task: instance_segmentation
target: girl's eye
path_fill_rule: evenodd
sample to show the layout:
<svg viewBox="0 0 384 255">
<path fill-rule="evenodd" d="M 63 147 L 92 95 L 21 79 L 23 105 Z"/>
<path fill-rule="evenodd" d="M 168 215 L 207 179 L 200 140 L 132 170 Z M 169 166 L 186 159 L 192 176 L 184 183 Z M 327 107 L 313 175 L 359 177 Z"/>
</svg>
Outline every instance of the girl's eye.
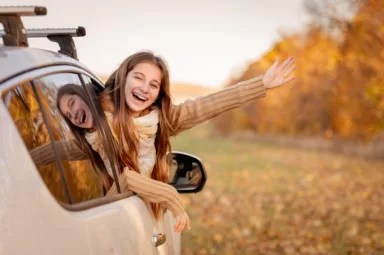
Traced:
<svg viewBox="0 0 384 255">
<path fill-rule="evenodd" d="M 73 106 L 73 105 L 75 101 L 76 100 L 72 99 L 70 105 Z"/>
<path fill-rule="evenodd" d="M 142 78 L 138 76 L 135 76 L 137 77 L 133 77 L 138 80 L 142 80 Z"/>
<path fill-rule="evenodd" d="M 72 97 L 70 100 L 69 98 L 68 106 L 71 107 L 72 107 L 74 103 L 74 99 Z"/>
<path fill-rule="evenodd" d="M 154 83 L 151 83 L 151 85 L 152 87 L 157 89 L 159 87 L 158 84 Z"/>
</svg>

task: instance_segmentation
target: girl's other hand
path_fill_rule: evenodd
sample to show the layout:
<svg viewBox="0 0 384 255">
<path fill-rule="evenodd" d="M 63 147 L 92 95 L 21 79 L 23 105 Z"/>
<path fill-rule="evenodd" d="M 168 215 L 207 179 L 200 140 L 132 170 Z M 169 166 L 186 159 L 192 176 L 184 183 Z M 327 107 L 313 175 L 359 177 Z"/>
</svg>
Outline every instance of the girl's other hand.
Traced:
<svg viewBox="0 0 384 255">
<path fill-rule="evenodd" d="M 189 230 L 190 228 L 190 222 L 189 217 L 185 211 L 182 214 L 175 217 L 176 221 L 174 228 L 175 232 L 180 233 L 186 228 Z"/>
<path fill-rule="evenodd" d="M 278 58 L 266 72 L 263 78 L 263 82 L 265 86 L 266 89 L 270 89 L 278 87 L 294 79 L 293 71 L 294 71 L 296 66 L 294 57 L 290 57 L 281 63 L 280 64 Z"/>
</svg>

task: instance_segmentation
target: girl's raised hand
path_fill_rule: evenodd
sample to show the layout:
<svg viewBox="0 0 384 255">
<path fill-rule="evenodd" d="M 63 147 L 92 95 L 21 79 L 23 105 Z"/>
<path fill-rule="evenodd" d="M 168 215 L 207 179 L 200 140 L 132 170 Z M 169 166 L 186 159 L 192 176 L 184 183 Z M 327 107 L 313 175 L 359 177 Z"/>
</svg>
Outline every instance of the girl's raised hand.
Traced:
<svg viewBox="0 0 384 255">
<path fill-rule="evenodd" d="M 265 86 L 266 89 L 270 89 L 278 87 L 294 79 L 296 77 L 292 74 L 296 66 L 295 61 L 295 60 L 292 56 L 281 63 L 280 64 L 278 58 L 266 72 L 263 78 L 263 82 Z"/>
</svg>

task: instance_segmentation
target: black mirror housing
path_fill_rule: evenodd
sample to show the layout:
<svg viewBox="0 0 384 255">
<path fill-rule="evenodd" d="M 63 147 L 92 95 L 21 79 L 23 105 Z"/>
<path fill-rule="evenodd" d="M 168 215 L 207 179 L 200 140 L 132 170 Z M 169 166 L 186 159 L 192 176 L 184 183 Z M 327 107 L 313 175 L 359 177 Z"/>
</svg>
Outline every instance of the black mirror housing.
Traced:
<svg viewBox="0 0 384 255">
<path fill-rule="evenodd" d="M 206 182 L 207 177 L 205 167 L 200 159 L 192 155 L 186 153 L 180 152 L 173 152 L 168 155 L 172 157 L 167 159 L 171 168 L 169 169 L 170 175 L 168 183 L 176 188 L 179 193 L 196 193 L 202 190 Z"/>
</svg>

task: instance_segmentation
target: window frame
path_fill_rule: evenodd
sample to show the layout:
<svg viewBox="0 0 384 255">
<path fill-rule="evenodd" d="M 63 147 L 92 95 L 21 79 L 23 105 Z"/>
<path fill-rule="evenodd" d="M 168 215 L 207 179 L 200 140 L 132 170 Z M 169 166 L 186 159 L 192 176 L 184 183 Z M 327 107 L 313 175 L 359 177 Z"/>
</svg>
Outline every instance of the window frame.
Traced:
<svg viewBox="0 0 384 255">
<path fill-rule="evenodd" d="M 34 80 L 56 74 L 65 74 L 65 73 L 77 75 L 80 79 L 82 88 L 86 91 L 88 98 L 90 97 L 89 93 L 86 88 L 83 75 L 89 78 L 93 85 L 104 89 L 104 83 L 97 77 L 88 71 L 72 65 L 58 65 L 56 66 L 50 66 L 28 71 L 13 77 L 7 80 L 0 85 L 0 97 L 2 98 L 2 94 L 15 89 L 22 83 L 28 83 L 31 87 L 39 105 L 39 109 L 43 116 L 43 120 L 50 134 L 52 131 L 52 127 L 45 121 L 45 110 L 41 108 L 40 96 L 36 93 Z M 112 170 L 116 176 L 112 176 L 118 188 L 118 193 L 107 197 L 105 196 L 83 201 L 76 203 L 67 203 L 60 201 L 55 198 L 55 201 L 64 208 L 69 211 L 81 211 L 108 204 L 120 200 L 134 196 L 135 192 L 129 191 L 121 192 L 120 187 L 119 178 L 116 178 L 118 173 L 115 162 L 117 162 L 116 157 L 109 151 L 108 155 L 110 159 Z M 102 127 L 103 133 L 108 135 L 102 137 L 103 143 L 107 143 L 106 137 L 113 137 L 110 130 L 105 130 L 105 127 Z M 58 169 L 63 168 L 61 160 L 56 151 L 56 149 L 52 149 L 54 150 L 56 164 L 60 165 Z M 41 179 L 43 184 L 51 195 L 54 197 L 49 190 L 39 173 L 37 167 L 34 163 L 35 170 Z M 61 180 L 66 189 L 68 189 L 67 185 L 62 176 Z M 93 103 L 90 107 L 93 113 L 95 112 Z M 55 147 L 54 142 L 51 146 Z M 31 157 L 31 161 L 33 162 L 31 155 L 28 156 Z M 17 130 L 16 125 L 14 130 Z M 20 137 L 20 133 L 17 131 L 17 132 Z M 7 106 L 4 107 L 8 110 Z"/>
<path fill-rule="evenodd" d="M 122 193 L 119 181 L 117 168 L 119 167 L 117 163 L 118 162 L 114 153 L 113 149 L 115 149 L 106 141 L 110 141 L 114 139 L 114 138 L 111 131 L 110 130 L 109 126 L 104 126 L 101 121 L 97 118 L 93 118 L 96 122 L 98 127 L 101 127 L 100 133 L 102 138 L 102 142 L 105 149 L 109 158 L 110 164 L 112 168 L 113 178 L 116 184 L 116 186 L 118 194 Z M 86 76 L 83 74 L 78 74 L 80 80 L 88 98 L 87 98 L 91 104 L 90 106 L 92 113 L 95 117 L 96 115 L 96 108 L 94 100 L 92 100 L 88 90 L 89 88 L 85 82 L 83 76 Z M 93 86 L 98 86 L 104 88 L 105 86 L 101 84 L 97 84 L 97 82 L 93 80 L 92 79 L 91 77 L 87 76 L 90 80 L 91 83 L 93 83 Z M 107 121 L 103 122 L 107 124 Z M 99 108 L 101 109 L 101 105 Z"/>
</svg>

